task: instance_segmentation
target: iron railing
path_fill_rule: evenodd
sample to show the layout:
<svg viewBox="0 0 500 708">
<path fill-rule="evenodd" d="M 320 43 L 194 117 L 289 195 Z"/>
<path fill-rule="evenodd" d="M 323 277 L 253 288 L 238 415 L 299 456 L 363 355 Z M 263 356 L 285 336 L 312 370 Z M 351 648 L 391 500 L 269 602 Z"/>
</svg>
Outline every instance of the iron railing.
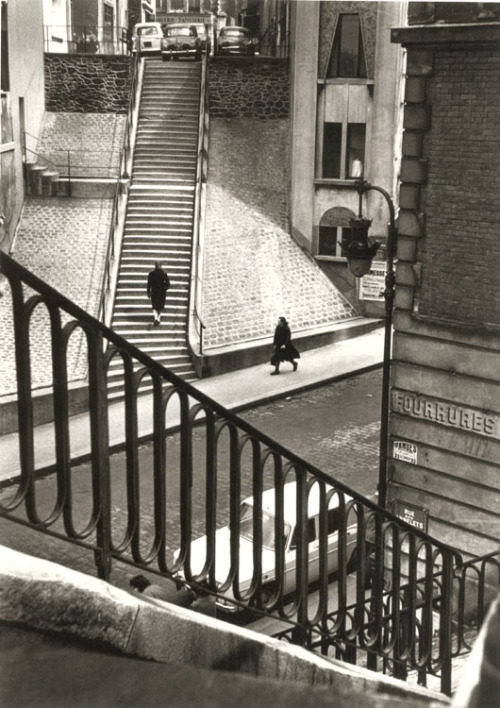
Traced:
<svg viewBox="0 0 500 708">
<path fill-rule="evenodd" d="M 121 55 L 129 53 L 131 48 L 130 32 L 124 27 L 115 27 L 101 26 L 90 23 L 83 25 L 44 25 L 44 52 L 48 53 L 89 54 Z"/>
<path fill-rule="evenodd" d="M 266 57 L 285 58 L 289 58 L 290 54 L 290 32 L 279 34 L 274 27 L 270 27 L 258 36 L 259 41 L 258 46 L 259 54 Z"/>
<path fill-rule="evenodd" d="M 454 581 L 454 591 L 457 609 L 453 617 L 454 627 L 453 637 L 454 641 L 453 656 L 457 656 L 471 651 L 473 642 L 487 614 L 490 605 L 496 595 L 492 589 L 500 586 L 500 549 L 498 551 L 467 561 L 457 570 Z"/>
<path fill-rule="evenodd" d="M 137 116 L 140 58 L 136 55 L 133 61 L 127 114 L 114 197 L 108 237 L 108 241 L 99 308 L 99 319 L 106 324 L 110 324 L 112 313 L 112 304 L 114 300 L 115 285 L 118 272 L 118 260 L 121 246 L 123 207 L 124 197 L 128 196 L 132 166 L 133 140 L 133 133 Z"/>
<path fill-rule="evenodd" d="M 119 169 L 117 163 L 117 150 L 96 150 L 54 149 L 47 151 L 40 148 L 36 151 L 29 148 L 25 145 L 24 150 L 27 162 L 35 162 L 37 166 L 42 166 L 57 172 L 61 178 L 69 180 L 76 179 L 116 179 L 119 175 Z M 26 133 L 24 137 L 33 137 Z M 31 155 L 34 159 L 29 159 Z"/>
<path fill-rule="evenodd" d="M 283 447 L 147 356 L 0 251 L 2 271 L 11 285 L 4 302 L 12 302 L 11 322 L 17 373 L 20 477 L 0 496 L 2 516 L 93 551 L 99 577 L 110 580 L 117 561 L 169 578 L 181 577 L 193 587 L 205 581 L 220 603 L 245 608 L 257 615 L 271 615 L 283 623 L 281 637 L 322 653 L 403 677 L 412 670 L 424 685 L 430 676 L 437 676 L 443 693 L 451 693 L 453 619 L 458 607 L 453 591 L 457 576 L 466 579 L 466 566 L 455 550 L 408 525 Z M 42 344 L 52 369 L 54 461 L 52 476 L 53 503 L 42 502 L 37 493 L 40 481 L 37 467 L 31 377 L 32 362 L 30 340 L 34 327 L 45 319 L 47 328 Z M 68 407 L 67 364 L 74 338 L 79 332 L 87 355 L 89 411 L 88 428 L 90 475 L 85 484 L 75 463 Z M 110 429 L 111 403 L 107 397 L 107 372 L 113 358 L 121 359 L 125 394 L 120 410 L 123 429 L 125 468 L 110 468 Z M 250 557 L 242 555 L 240 503 L 251 494 L 254 500 L 251 521 L 254 547 Z M 142 419 L 149 414 L 152 424 L 153 468 L 142 468 L 138 453 Z M 139 388 L 144 378 L 153 382 L 147 413 L 143 397 L 138 418 Z M 285 504 L 286 482 L 295 482 L 296 498 L 291 508 Z M 268 488 L 274 488 L 274 499 L 264 518 L 262 498 Z M 205 535 L 201 564 L 191 541 Z M 223 546 L 217 528 L 229 525 L 228 546 Z M 126 500 L 118 514 L 114 500 L 120 488 Z M 177 443 L 166 435 L 167 425 L 180 431 Z M 264 535 L 264 521 L 270 518 L 273 543 Z M 313 517 L 310 504 L 314 494 L 320 503 Z M 292 546 L 290 539 L 290 523 L 297 524 Z M 242 581 L 250 563 L 250 582 Z M 336 510 L 334 533 L 331 511 Z M 263 565 L 271 557 L 272 569 Z M 225 570 L 220 569 L 222 550 Z M 311 587 L 313 569 L 317 578 Z"/>
<path fill-rule="evenodd" d="M 208 119 L 208 57 L 205 52 L 202 59 L 198 127 L 198 145 L 194 203 L 192 254 L 189 297 L 190 305 L 190 323 L 194 325 L 198 347 L 198 354 L 203 355 L 203 331 L 205 327 L 201 314 L 201 304 L 203 261 L 203 252 L 201 240 L 203 230 L 204 204 L 206 196 L 207 165 L 208 153 L 208 132 L 205 127 Z"/>
</svg>

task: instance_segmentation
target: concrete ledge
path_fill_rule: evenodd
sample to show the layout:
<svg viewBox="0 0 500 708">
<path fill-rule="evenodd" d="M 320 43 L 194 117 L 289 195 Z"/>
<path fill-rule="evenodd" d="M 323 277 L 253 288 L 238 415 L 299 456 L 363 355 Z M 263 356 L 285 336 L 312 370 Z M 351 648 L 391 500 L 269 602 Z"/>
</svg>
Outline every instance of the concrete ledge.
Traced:
<svg viewBox="0 0 500 708">
<path fill-rule="evenodd" d="M 54 421 L 54 416 L 52 387 L 33 392 L 33 417 L 34 427 Z M 0 398 L 0 436 L 18 432 L 18 423 L 17 394 Z M 68 387 L 68 407 L 70 416 L 77 415 L 88 411 L 88 381 L 81 382 L 71 382 Z"/>
<path fill-rule="evenodd" d="M 483 45 L 492 44 L 497 46 L 500 42 L 500 23 L 496 22 L 487 23 L 423 25 L 391 29 L 391 42 L 400 43 L 404 46 L 415 44 L 431 44 L 435 46 L 443 45 L 447 47 L 453 44 L 476 44 Z M 484 50 L 489 49 L 485 45 Z"/>
<path fill-rule="evenodd" d="M 103 581 L 0 546 L 1 567 L 0 574 L 0 620 L 26 627 L 92 641 L 95 647 L 112 647 L 129 656 L 196 668 L 239 672 L 263 678 L 297 682 L 311 686 L 330 686 L 337 696 L 343 695 L 345 699 L 334 703 L 340 708 L 352 706 L 352 694 L 390 697 L 390 705 L 449 705 L 446 697 L 367 670 L 322 657 L 299 647 L 282 642 L 161 601 L 143 598 L 118 589 Z"/>
<path fill-rule="evenodd" d="M 268 337 L 257 342 L 247 342 L 229 347 L 206 350 L 202 359 L 204 376 L 215 376 L 269 362 L 272 352 L 272 337 Z M 342 341 L 365 334 L 381 327 L 383 322 L 377 319 L 357 318 L 337 325 L 293 334 L 292 338 L 299 352 L 306 351 Z"/>
<path fill-rule="evenodd" d="M 57 189 L 61 189 L 64 194 L 68 194 L 71 189 L 71 198 L 80 198 L 87 199 L 91 198 L 106 199 L 112 199 L 115 197 L 117 178 L 71 178 L 70 184 L 68 179 L 60 178 L 57 180 L 58 184 Z M 122 188 L 128 184 L 128 180 L 121 180 Z"/>
</svg>

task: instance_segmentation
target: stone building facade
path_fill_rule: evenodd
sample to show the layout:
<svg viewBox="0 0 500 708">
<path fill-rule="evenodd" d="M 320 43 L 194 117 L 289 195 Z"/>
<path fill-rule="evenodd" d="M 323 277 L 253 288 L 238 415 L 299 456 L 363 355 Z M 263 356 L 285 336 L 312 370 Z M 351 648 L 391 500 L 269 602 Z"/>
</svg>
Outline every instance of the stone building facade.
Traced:
<svg viewBox="0 0 500 708">
<path fill-rule="evenodd" d="M 360 290 L 360 284 L 348 270 L 343 243 L 348 236 L 350 218 L 358 214 L 359 200 L 355 187 L 356 180 L 363 178 L 384 188 L 396 199 L 399 163 L 395 156 L 400 154 L 402 88 L 403 82 L 404 52 L 390 41 L 390 29 L 404 23 L 407 3 L 401 2 L 296 2 L 292 4 L 291 120 L 292 124 L 291 158 L 292 162 L 291 203 L 292 234 L 314 257 L 333 282 L 364 315 L 379 316 L 383 313 L 381 286 L 374 296 L 366 297 Z M 382 195 L 372 192 L 363 199 L 363 208 L 373 220 L 371 236 L 383 243 L 387 236 L 388 211 Z M 385 260 L 381 250 L 380 261 Z"/>
<path fill-rule="evenodd" d="M 8 251 L 13 239 L 25 196 L 23 176 L 23 162 L 27 153 L 36 150 L 36 140 L 41 128 L 44 112 L 43 28 L 42 4 L 21 0 L 17 3 L 1 3 L 1 26 L 2 30 L 1 47 L 2 82 L 1 89 L 0 184 L 0 211 L 5 217 L 0 225 L 0 248 Z"/>
<path fill-rule="evenodd" d="M 402 151 L 396 300 L 389 447 L 391 460 L 388 497 L 395 511 L 423 525 L 432 534 L 469 554 L 480 555 L 499 549 L 500 525 L 500 206 L 498 201 L 500 136 L 497 127 L 500 121 L 500 3 L 410 3 L 409 26 L 392 31 L 392 41 L 407 48 L 407 73 Z"/>
</svg>

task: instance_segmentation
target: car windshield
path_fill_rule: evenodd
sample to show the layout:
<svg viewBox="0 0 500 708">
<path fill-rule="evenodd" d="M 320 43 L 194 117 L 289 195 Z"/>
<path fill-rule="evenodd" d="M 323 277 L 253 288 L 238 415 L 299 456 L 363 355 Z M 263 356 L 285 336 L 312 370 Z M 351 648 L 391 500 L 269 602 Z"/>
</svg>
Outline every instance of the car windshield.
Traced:
<svg viewBox="0 0 500 708">
<path fill-rule="evenodd" d="M 242 30 L 239 30 L 232 29 L 228 30 L 223 30 L 223 36 L 228 37 L 244 37 L 248 36 L 248 33 L 247 33 Z"/>
<path fill-rule="evenodd" d="M 206 30 L 204 25 L 196 25 L 196 30 L 199 36 L 200 35 L 204 35 L 206 34 Z"/>
<path fill-rule="evenodd" d="M 159 31 L 157 27 L 141 27 L 143 28 L 138 28 L 137 33 L 140 35 L 158 35 Z"/>
<path fill-rule="evenodd" d="M 270 550 L 275 550 L 275 517 L 267 512 L 263 511 L 262 516 L 262 546 Z M 242 503 L 240 511 L 240 535 L 244 538 L 252 542 L 254 541 L 253 530 L 253 506 L 247 503 Z M 290 525 L 285 523 L 284 543 L 286 544 L 290 531 Z"/>
<path fill-rule="evenodd" d="M 192 36 L 196 33 L 189 27 L 170 27 L 172 28 L 167 28 L 166 33 L 166 37 L 181 36 Z"/>
</svg>

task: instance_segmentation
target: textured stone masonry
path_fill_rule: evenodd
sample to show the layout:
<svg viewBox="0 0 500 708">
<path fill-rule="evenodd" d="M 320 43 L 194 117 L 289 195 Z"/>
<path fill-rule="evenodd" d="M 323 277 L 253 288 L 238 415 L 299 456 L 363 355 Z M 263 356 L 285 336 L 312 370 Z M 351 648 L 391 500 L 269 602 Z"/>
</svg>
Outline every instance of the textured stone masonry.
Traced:
<svg viewBox="0 0 500 708">
<path fill-rule="evenodd" d="M 209 67 L 209 91 L 210 113 L 214 116 L 257 118 L 263 120 L 274 120 L 288 117 L 289 109 L 289 88 L 288 65 L 287 60 L 258 58 L 257 59 L 231 57 L 211 60 Z"/>
<path fill-rule="evenodd" d="M 272 335 L 278 316 L 286 316 L 294 332 L 332 324 L 354 317 L 356 313 L 317 266 L 287 232 L 287 204 L 288 174 L 287 170 L 288 120 L 264 122 L 253 119 L 212 118 L 210 128 L 210 151 L 206 229 L 204 242 L 203 311 L 205 349 L 231 345 Z"/>
<path fill-rule="evenodd" d="M 112 206 L 112 200 L 96 200 L 57 198 L 28 198 L 25 202 L 13 256 L 19 262 L 93 316 L 97 316 L 100 299 Z M 48 311 L 43 305 L 36 307 L 33 317 L 33 325 L 30 332 L 32 372 L 32 385 L 35 390 L 52 384 L 50 349 L 46 344 L 50 336 Z M 15 363 L 13 345 L 12 305 L 9 286 L 0 300 L 0 396 L 15 392 Z M 78 332 L 71 336 L 69 355 L 69 381 L 81 380 L 86 374 L 87 364 L 82 335 Z"/>
<path fill-rule="evenodd" d="M 57 112 L 46 112 L 44 116 L 44 124 L 41 138 L 37 147 L 37 152 L 53 164 L 57 165 L 61 174 L 66 174 L 69 160 L 71 177 L 117 178 L 127 116 L 114 114 Z"/>
<path fill-rule="evenodd" d="M 52 54 L 44 54 L 46 110 L 51 111 L 109 113 L 126 113 L 128 108 L 131 73 L 131 58 L 127 56 Z"/>
</svg>

